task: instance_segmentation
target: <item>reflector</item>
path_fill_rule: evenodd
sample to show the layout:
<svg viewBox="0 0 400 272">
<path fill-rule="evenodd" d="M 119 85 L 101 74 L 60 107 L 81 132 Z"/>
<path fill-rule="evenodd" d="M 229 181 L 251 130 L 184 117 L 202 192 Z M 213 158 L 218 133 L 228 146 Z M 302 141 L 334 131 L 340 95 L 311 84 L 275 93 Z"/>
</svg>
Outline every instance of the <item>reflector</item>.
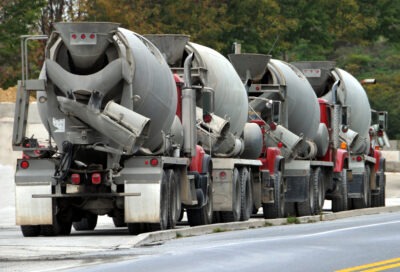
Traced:
<svg viewBox="0 0 400 272">
<path fill-rule="evenodd" d="M 100 173 L 93 173 L 92 176 L 92 184 L 100 184 L 101 182 L 101 177 Z"/>
<path fill-rule="evenodd" d="M 72 184 L 78 185 L 79 183 L 80 185 L 80 175 L 75 173 L 71 175 L 71 180 Z"/>
<path fill-rule="evenodd" d="M 22 161 L 20 164 L 21 168 L 25 169 L 29 168 L 29 162 L 27 161 Z"/>
</svg>

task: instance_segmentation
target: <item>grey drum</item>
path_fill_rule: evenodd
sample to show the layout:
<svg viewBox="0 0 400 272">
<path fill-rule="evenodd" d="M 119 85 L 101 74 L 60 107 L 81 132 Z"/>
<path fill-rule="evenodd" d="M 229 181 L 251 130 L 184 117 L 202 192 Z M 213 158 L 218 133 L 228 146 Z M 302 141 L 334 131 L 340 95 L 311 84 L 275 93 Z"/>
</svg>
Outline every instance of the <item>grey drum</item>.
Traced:
<svg viewBox="0 0 400 272">
<path fill-rule="evenodd" d="M 204 67 L 207 71 L 206 85 L 214 90 L 214 114 L 230 121 L 230 125 L 229 132 L 239 137 L 242 133 L 247 120 L 248 112 L 248 101 L 246 91 L 240 78 L 231 64 L 224 56 L 212 49 L 198 44 L 189 42 L 186 47 L 186 51 L 189 53 L 194 52 L 195 58 L 193 62 L 193 67 Z"/>
<path fill-rule="evenodd" d="M 369 144 L 369 129 L 371 121 L 371 109 L 367 95 L 364 89 L 357 79 L 356 79 L 350 74 L 342 69 L 336 68 L 332 73 L 336 80 L 340 79 L 340 84 L 338 90 L 338 98 L 344 106 L 345 105 L 350 106 L 351 111 L 348 117 L 349 118 L 348 123 L 349 127 L 359 135 L 351 148 L 354 153 L 367 153 Z M 332 93 L 328 92 L 323 98 L 324 98 L 332 102 Z"/>
<path fill-rule="evenodd" d="M 96 118 L 96 113 L 102 113 L 106 104 L 112 101 L 150 120 L 147 136 L 141 144 L 153 152 L 163 149 L 163 134 L 169 133 L 175 117 L 177 101 L 176 89 L 172 74 L 167 64 L 158 49 L 144 37 L 126 29 L 118 28 L 118 24 L 106 23 L 55 23 L 56 32 L 50 38 L 48 42 L 46 63 L 40 77 L 47 80 L 46 92 L 38 92 L 38 105 L 42 120 L 59 147 L 65 139 L 75 144 L 110 144 L 117 148 L 120 143 L 112 142 L 113 137 L 100 133 L 92 119 Z M 74 112 L 74 103 L 86 106 L 82 108 L 87 111 L 89 117 L 83 122 Z M 65 97 L 71 100 L 68 112 L 64 107 L 64 112 L 59 109 L 57 96 Z M 108 133 L 118 133 L 118 126 L 114 125 L 114 129 Z"/>
<path fill-rule="evenodd" d="M 282 124 L 288 128 L 289 130 L 297 135 L 304 135 L 306 139 L 314 140 L 316 139 L 319 126 L 320 111 L 317 98 L 311 86 L 305 76 L 295 67 L 285 62 L 275 59 L 271 59 L 268 64 L 265 77 L 269 81 L 264 83 L 275 85 L 284 86 L 286 90 L 286 97 L 283 104 L 284 107 Z M 265 102 L 259 100 L 254 100 L 249 104 L 257 111 L 262 110 L 265 106 Z M 277 94 L 266 93 L 261 95 L 261 97 L 276 100 L 280 100 Z"/>
</svg>

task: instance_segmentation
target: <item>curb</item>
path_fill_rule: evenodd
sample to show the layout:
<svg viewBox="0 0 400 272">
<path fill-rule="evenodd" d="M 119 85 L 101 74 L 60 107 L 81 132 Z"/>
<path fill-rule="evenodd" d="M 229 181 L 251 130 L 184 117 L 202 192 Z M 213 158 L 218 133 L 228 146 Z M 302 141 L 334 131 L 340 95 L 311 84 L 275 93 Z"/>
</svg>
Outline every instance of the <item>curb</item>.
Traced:
<svg viewBox="0 0 400 272">
<path fill-rule="evenodd" d="M 279 219 L 251 219 L 245 222 L 241 222 L 221 223 L 202 226 L 188 227 L 140 234 L 135 244 L 130 244 L 120 245 L 117 249 L 126 249 L 134 247 L 149 246 L 169 240 L 180 238 L 209 234 L 228 231 L 244 230 L 248 229 L 292 224 L 294 223 L 288 223 L 288 218 L 281 218 Z M 400 212 L 400 206 L 392 206 L 388 207 L 369 208 L 358 210 L 352 210 L 334 213 L 328 213 L 312 216 L 297 217 L 296 224 L 315 223 L 315 222 L 330 221 L 360 216 L 384 213 Z"/>
</svg>

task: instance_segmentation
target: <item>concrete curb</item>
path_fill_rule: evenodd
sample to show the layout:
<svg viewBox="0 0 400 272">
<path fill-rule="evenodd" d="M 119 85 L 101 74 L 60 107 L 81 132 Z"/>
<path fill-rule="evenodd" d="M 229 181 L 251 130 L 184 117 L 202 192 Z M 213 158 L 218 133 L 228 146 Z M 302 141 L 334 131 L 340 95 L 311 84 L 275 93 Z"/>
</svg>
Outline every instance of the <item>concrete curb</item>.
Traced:
<svg viewBox="0 0 400 272">
<path fill-rule="evenodd" d="M 120 245 L 117 249 L 125 249 L 133 247 L 137 247 L 155 244 L 173 239 L 193 236 L 197 236 L 220 232 L 241 230 L 264 227 L 284 225 L 289 225 L 287 217 L 280 219 L 251 219 L 245 222 L 238 222 L 214 224 L 202 226 L 181 228 L 142 234 L 138 236 L 135 244 L 130 244 Z M 392 206 L 388 207 L 384 207 L 370 208 L 358 210 L 353 210 L 334 213 L 326 213 L 314 216 L 308 216 L 297 218 L 296 223 L 304 224 L 305 223 L 312 223 L 324 221 L 330 221 L 340 219 L 349 218 L 357 216 L 371 215 L 375 214 L 386 213 L 400 212 L 400 206 Z"/>
</svg>

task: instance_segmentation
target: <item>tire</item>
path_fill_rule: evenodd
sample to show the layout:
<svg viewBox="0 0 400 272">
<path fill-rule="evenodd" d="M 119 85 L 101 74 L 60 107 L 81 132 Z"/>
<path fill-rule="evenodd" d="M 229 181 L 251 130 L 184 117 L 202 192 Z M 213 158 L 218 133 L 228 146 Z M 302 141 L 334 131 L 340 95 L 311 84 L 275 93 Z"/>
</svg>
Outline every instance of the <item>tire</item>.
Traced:
<svg viewBox="0 0 400 272">
<path fill-rule="evenodd" d="M 296 203 L 298 216 L 305 216 L 314 215 L 315 211 L 315 207 L 314 206 L 315 202 L 314 197 L 314 186 L 312 178 L 313 176 L 313 171 L 311 171 L 310 175 L 306 178 L 308 178 L 308 198 L 306 201 L 302 202 L 298 202 Z"/>
<path fill-rule="evenodd" d="M 385 176 L 384 172 L 381 172 L 381 171 L 376 174 L 376 178 L 378 182 L 380 188 L 379 189 L 379 193 L 376 195 L 371 195 L 371 207 L 376 207 L 385 206 Z"/>
<path fill-rule="evenodd" d="M 352 199 L 352 202 L 354 209 L 358 209 L 367 208 L 371 206 L 371 199 L 370 180 L 370 167 L 366 165 L 365 167 L 365 171 L 363 177 L 363 196 L 362 198 Z"/>
<path fill-rule="evenodd" d="M 285 213 L 285 192 L 284 187 L 285 189 L 284 179 L 281 172 L 277 171 L 274 175 L 273 179 L 274 193 L 274 203 L 263 203 L 263 210 L 264 218 L 267 219 L 281 218 L 284 217 Z"/>
<path fill-rule="evenodd" d="M 168 194 L 169 198 L 168 203 L 168 220 L 167 229 L 172 229 L 175 227 L 178 217 L 179 217 L 177 203 L 177 185 L 175 173 L 172 169 L 167 170 L 168 182 Z"/>
<path fill-rule="evenodd" d="M 239 176 L 239 172 L 237 168 L 234 168 L 233 172 L 232 181 L 232 211 L 221 211 L 220 213 L 220 217 L 222 222 L 235 222 L 240 220 L 241 216 L 241 189 Z"/>
<path fill-rule="evenodd" d="M 75 230 L 78 231 L 94 230 L 97 224 L 98 216 L 98 215 L 91 213 L 87 213 L 85 217 L 84 217 L 79 221 L 73 222 L 72 224 Z"/>
<path fill-rule="evenodd" d="M 241 215 L 240 220 L 243 221 L 248 221 L 251 216 L 253 209 L 253 197 L 252 190 L 253 190 L 250 177 L 250 173 L 248 169 L 245 167 L 243 167 L 240 172 L 240 176 L 241 198 Z"/>
<path fill-rule="evenodd" d="M 340 175 L 340 180 L 338 181 L 339 185 L 339 192 L 340 196 L 338 197 L 334 197 L 332 200 L 332 211 L 334 212 L 338 212 L 348 210 L 349 203 L 348 198 L 348 188 L 347 173 L 347 169 L 343 169 Z"/>
<path fill-rule="evenodd" d="M 297 215 L 296 207 L 295 202 L 286 202 L 285 205 L 285 210 L 284 217 L 296 217 Z"/>
<path fill-rule="evenodd" d="M 161 185 L 160 192 L 160 222 L 158 223 L 153 224 L 149 224 L 150 228 L 155 231 L 156 230 L 164 230 L 168 228 L 169 220 L 169 206 L 170 192 L 168 184 L 168 174 L 169 173 L 164 170 L 162 175 L 161 182 L 160 187 Z"/>
<path fill-rule="evenodd" d="M 34 237 L 39 236 L 41 232 L 41 228 L 40 225 L 21 225 L 21 231 L 24 237 Z"/>
<path fill-rule="evenodd" d="M 119 209 L 115 209 L 117 210 L 114 210 L 114 216 L 112 218 L 113 222 L 115 227 L 125 227 L 128 225 L 125 223 L 124 216 L 124 211 Z"/>
<path fill-rule="evenodd" d="M 45 236 L 70 235 L 69 234 L 71 233 L 72 223 L 71 217 L 68 215 L 67 211 L 63 210 L 65 211 L 60 211 L 57 215 L 53 215 L 53 224 L 51 225 L 41 225 L 41 234 Z"/>
<path fill-rule="evenodd" d="M 137 235 L 147 231 L 147 230 L 144 223 L 128 223 L 127 225 L 129 234 L 133 235 Z"/>
<path fill-rule="evenodd" d="M 383 207 L 386 206 L 386 177 L 384 172 L 380 172 L 379 174 L 379 178 L 381 185 L 380 185 L 379 202 L 379 206 Z"/>
<path fill-rule="evenodd" d="M 181 194 L 181 170 L 177 169 L 175 171 L 176 190 L 176 221 L 179 222 L 182 220 L 183 216 L 183 212 Z"/>
<path fill-rule="evenodd" d="M 324 178 L 321 167 L 317 167 L 317 168 L 313 170 L 312 180 L 314 188 L 314 214 L 318 215 L 322 212 L 324 204 L 325 198 L 325 189 Z"/>
<path fill-rule="evenodd" d="M 194 226 L 211 224 L 213 221 L 213 192 L 212 167 L 209 167 L 208 179 L 207 196 L 204 196 L 207 198 L 207 202 L 203 207 L 195 209 L 186 209 L 188 219 L 190 226 Z M 200 191 L 201 195 L 203 195 L 202 191 L 201 193 Z"/>
</svg>

